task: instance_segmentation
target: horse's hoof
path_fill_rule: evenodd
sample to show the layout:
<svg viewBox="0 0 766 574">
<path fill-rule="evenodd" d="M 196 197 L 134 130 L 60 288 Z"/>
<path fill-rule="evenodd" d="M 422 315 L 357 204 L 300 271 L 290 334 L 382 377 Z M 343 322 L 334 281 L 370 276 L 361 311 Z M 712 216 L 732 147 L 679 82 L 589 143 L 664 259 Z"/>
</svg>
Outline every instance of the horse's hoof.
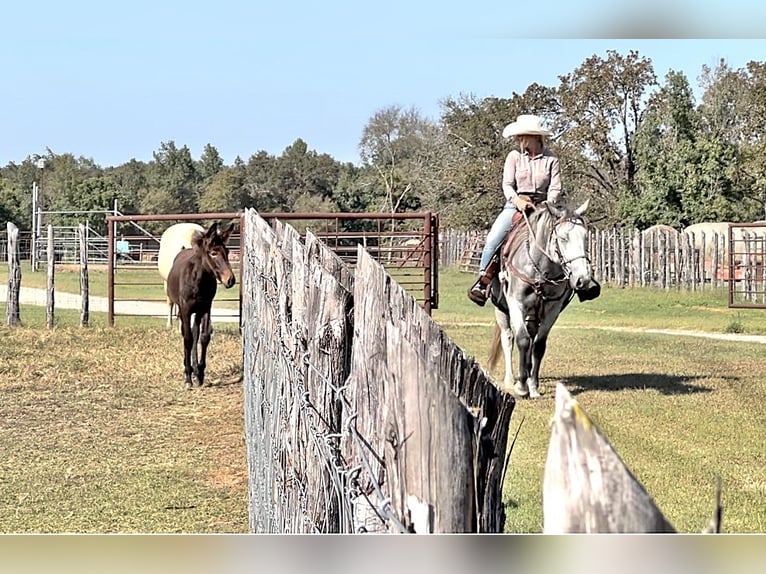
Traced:
<svg viewBox="0 0 766 574">
<path fill-rule="evenodd" d="M 192 388 L 192 383 L 188 381 L 185 383 L 185 387 L 187 390 L 191 390 Z"/>
<path fill-rule="evenodd" d="M 531 399 L 536 399 L 541 398 L 541 394 L 535 388 L 534 390 L 530 390 L 529 397 Z"/>
<path fill-rule="evenodd" d="M 527 396 L 529 393 L 526 384 L 521 383 L 517 382 L 513 387 L 514 393 L 518 396 L 522 398 Z"/>
</svg>

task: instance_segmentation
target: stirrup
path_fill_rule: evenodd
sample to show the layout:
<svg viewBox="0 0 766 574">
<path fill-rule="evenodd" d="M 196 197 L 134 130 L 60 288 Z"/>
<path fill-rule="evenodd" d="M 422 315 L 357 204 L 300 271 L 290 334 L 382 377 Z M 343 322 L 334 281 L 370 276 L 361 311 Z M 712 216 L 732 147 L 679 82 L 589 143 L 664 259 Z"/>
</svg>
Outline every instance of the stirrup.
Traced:
<svg viewBox="0 0 766 574">
<path fill-rule="evenodd" d="M 481 279 L 480 279 L 470 287 L 467 293 L 468 298 L 476 304 L 482 307 L 485 305 L 487 298 L 486 286 L 482 285 Z"/>
</svg>

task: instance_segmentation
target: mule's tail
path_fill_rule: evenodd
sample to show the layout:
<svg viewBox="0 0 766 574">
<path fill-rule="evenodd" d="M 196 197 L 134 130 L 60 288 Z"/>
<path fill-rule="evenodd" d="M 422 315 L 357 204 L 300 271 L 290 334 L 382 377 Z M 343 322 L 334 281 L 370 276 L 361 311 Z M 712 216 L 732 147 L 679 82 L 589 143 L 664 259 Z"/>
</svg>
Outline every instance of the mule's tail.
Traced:
<svg viewBox="0 0 766 574">
<path fill-rule="evenodd" d="M 496 365 L 499 358 L 502 347 L 501 340 L 501 330 L 499 325 L 495 324 L 495 328 L 493 336 L 492 344 L 489 355 L 488 359 L 488 363 L 490 371 L 494 369 Z"/>
</svg>

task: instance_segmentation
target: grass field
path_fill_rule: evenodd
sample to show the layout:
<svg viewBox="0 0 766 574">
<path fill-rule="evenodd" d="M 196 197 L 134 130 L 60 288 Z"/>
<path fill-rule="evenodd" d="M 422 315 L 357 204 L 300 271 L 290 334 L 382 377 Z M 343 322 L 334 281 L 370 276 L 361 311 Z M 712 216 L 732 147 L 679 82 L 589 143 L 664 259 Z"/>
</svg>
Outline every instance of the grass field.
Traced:
<svg viewBox="0 0 766 574">
<path fill-rule="evenodd" d="M 180 337 L 153 320 L 124 318 L 117 329 L 107 329 L 103 315 L 93 314 L 91 328 L 79 329 L 77 311 L 57 311 L 57 329 L 45 330 L 45 308 L 22 307 L 23 328 L 0 328 L 0 446 L 5 454 L 0 469 L 0 532 L 247 532 L 247 475 L 243 437 L 240 341 L 236 331 L 217 326 L 210 348 L 208 375 L 212 387 L 190 392 L 183 389 Z M 603 431 L 676 528 L 685 532 L 700 532 L 713 511 L 715 476 L 722 477 L 725 532 L 766 532 L 766 458 L 764 454 L 766 387 L 765 345 L 647 333 L 639 329 L 682 329 L 724 333 L 766 334 L 766 312 L 727 309 L 725 292 L 688 293 L 605 288 L 601 298 L 587 303 L 572 302 L 553 329 L 541 373 L 543 399 L 519 401 L 511 421 L 511 434 L 523 422 L 504 486 L 508 532 L 538 532 L 542 529 L 541 488 L 555 384 L 563 381 Z M 484 363 L 494 323 L 491 307 L 478 308 L 464 297 L 471 276 L 452 271 L 440 274 L 440 304 L 433 317 L 464 350 Z M 34 274 L 26 272 L 21 283 L 29 287 Z M 57 274 L 57 288 L 64 290 L 64 273 Z M 91 291 L 100 289 L 93 273 Z M 637 329 L 611 332 L 604 327 Z M 0 265 L 0 282 L 8 279 Z"/>
<path fill-rule="evenodd" d="M 725 291 L 690 293 L 605 288 L 600 299 L 586 303 L 572 302 L 552 330 L 541 371 L 543 399 L 518 401 L 511 423 L 511 433 L 523 422 L 510 463 L 504 491 L 507 506 L 507 532 L 539 532 L 542 528 L 541 489 L 556 382 L 563 382 L 588 412 L 677 529 L 684 532 L 700 532 L 713 512 L 715 477 L 722 477 L 725 531 L 731 532 L 766 532 L 766 412 L 766 345 L 644 333 L 640 329 L 678 329 L 725 333 L 766 334 L 766 311 L 727 309 Z M 440 277 L 441 301 L 433 316 L 466 352 L 485 362 L 495 315 L 491 307 L 478 308 L 464 297 L 471 277 L 458 273 L 445 273 Z M 502 381 L 502 364 L 493 375 Z M 608 327 L 639 330 L 613 331 L 601 329 Z"/>
</svg>

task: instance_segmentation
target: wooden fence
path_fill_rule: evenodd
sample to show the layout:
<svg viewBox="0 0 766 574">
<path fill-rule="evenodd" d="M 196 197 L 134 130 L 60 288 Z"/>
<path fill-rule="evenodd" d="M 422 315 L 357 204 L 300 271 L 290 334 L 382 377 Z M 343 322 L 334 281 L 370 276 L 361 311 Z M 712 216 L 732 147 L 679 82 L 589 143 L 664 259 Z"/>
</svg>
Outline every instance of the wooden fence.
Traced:
<svg viewBox="0 0 766 574">
<path fill-rule="evenodd" d="M 7 222 L 7 243 L 6 247 L 9 275 L 6 306 L 6 323 L 10 326 L 21 325 L 20 301 L 21 285 L 22 276 L 20 251 L 18 241 L 18 228 L 11 222 Z M 54 229 L 50 224 L 47 229 L 46 312 L 46 322 L 47 328 L 52 329 L 55 325 L 55 267 L 56 263 Z M 80 250 L 80 277 L 81 303 L 80 324 L 88 327 L 89 319 L 89 289 L 86 230 L 85 226 L 81 224 L 78 229 Z"/>
<path fill-rule="evenodd" d="M 407 293 L 359 246 L 354 268 L 344 263 L 309 231 L 303 241 L 295 229 L 276 220 L 271 227 L 252 210 L 245 212 L 242 269 L 245 420 L 249 475 L 250 527 L 253 532 L 502 532 L 505 518 L 501 499 L 509 420 L 515 404 L 513 397 L 497 388 L 479 365 L 458 348 Z"/>
<path fill-rule="evenodd" d="M 662 231 L 646 234 L 636 229 L 622 228 L 600 229 L 591 228 L 589 232 L 589 252 L 596 279 L 603 283 L 624 287 L 651 286 L 668 289 L 673 288 L 683 288 L 693 290 L 724 287 L 728 282 L 730 269 L 728 237 L 724 234 L 714 233 L 682 233 Z M 440 240 L 440 264 L 442 268 L 456 267 L 464 271 L 477 272 L 480 254 L 484 245 L 485 235 L 472 231 L 444 230 Z M 754 234 L 749 240 L 749 244 L 764 245 L 763 235 Z M 750 273 L 741 265 L 740 270 L 735 272 L 739 276 L 755 275 L 757 271 Z M 763 272 L 760 258 L 758 271 Z M 462 254 L 457 246 L 463 247 Z"/>
</svg>

